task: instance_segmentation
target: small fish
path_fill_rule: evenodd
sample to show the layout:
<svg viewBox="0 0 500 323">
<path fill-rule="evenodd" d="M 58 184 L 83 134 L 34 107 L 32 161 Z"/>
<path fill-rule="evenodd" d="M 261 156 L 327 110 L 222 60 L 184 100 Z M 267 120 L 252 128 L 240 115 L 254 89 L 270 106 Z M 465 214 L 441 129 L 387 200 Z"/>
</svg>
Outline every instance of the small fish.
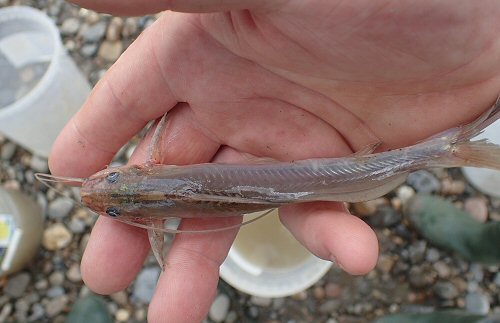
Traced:
<svg viewBox="0 0 500 323">
<path fill-rule="evenodd" d="M 162 265 L 163 225 L 166 218 L 198 218 L 225 217 L 272 209 L 288 204 L 315 201 L 342 201 L 353 202 L 370 200 L 382 196 L 404 182 L 410 172 L 426 168 L 467 166 L 500 169 L 500 147 L 485 140 L 470 141 L 485 128 L 500 118 L 500 97 L 492 108 L 472 123 L 447 130 L 409 147 L 374 154 L 375 145 L 348 157 L 310 159 L 291 162 L 281 162 L 268 159 L 259 159 L 243 164 L 225 164 L 209 163 L 183 166 L 163 165 L 151 163 L 108 168 L 82 180 L 81 199 L 83 204 L 96 213 L 116 219 L 126 223 L 148 229 L 151 245 L 158 260 Z M 156 145 L 165 123 L 165 116 L 156 129 L 152 145 Z"/>
</svg>

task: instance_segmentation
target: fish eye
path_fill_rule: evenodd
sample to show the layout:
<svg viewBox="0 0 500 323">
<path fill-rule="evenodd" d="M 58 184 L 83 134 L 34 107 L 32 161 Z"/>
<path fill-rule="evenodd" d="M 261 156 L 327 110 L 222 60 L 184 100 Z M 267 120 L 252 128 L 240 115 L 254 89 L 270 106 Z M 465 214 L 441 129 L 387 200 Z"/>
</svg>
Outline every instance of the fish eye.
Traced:
<svg viewBox="0 0 500 323">
<path fill-rule="evenodd" d="M 116 207 L 109 207 L 105 210 L 106 214 L 107 214 L 112 217 L 116 217 L 120 215 L 120 213 Z"/>
<path fill-rule="evenodd" d="M 119 176 L 119 173 L 117 172 L 113 172 L 109 173 L 106 177 L 107 182 L 111 184 L 115 183 L 117 180 Z"/>
</svg>

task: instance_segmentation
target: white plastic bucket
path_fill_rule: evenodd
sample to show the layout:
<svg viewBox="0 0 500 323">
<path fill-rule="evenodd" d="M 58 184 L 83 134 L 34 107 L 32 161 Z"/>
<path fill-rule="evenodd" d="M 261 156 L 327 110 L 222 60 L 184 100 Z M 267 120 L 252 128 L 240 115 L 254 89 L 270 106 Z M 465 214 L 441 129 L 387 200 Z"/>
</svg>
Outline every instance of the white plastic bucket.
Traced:
<svg viewBox="0 0 500 323">
<path fill-rule="evenodd" d="M 38 155 L 48 157 L 52 145 L 60 131 L 70 118 L 80 107 L 90 92 L 91 88 L 88 82 L 78 69 L 63 47 L 58 30 L 52 20 L 43 13 L 33 8 L 19 6 L 0 9 L 0 131 L 12 140 Z"/>
<path fill-rule="evenodd" d="M 287 230 L 278 220 L 278 211 L 274 211 L 262 219 L 241 228 L 231 249 L 220 269 L 220 277 L 235 288 L 250 295 L 272 298 L 289 296 L 305 290 L 321 279 L 330 268 L 333 263 L 318 258 L 305 249 Z"/>
</svg>

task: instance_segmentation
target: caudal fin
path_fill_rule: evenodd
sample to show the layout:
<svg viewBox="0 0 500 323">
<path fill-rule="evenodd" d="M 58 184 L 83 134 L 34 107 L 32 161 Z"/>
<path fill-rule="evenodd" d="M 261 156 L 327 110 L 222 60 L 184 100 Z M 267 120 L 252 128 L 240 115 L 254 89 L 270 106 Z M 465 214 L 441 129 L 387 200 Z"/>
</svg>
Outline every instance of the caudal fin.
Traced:
<svg viewBox="0 0 500 323">
<path fill-rule="evenodd" d="M 490 142 L 486 139 L 471 141 L 472 138 L 482 133 L 485 128 L 492 124 L 500 118 L 500 95 L 493 106 L 485 113 L 473 122 L 462 127 L 451 143 L 452 147 L 451 150 L 455 159 L 459 166 L 466 166 L 488 168 L 500 170 L 500 146 Z"/>
</svg>

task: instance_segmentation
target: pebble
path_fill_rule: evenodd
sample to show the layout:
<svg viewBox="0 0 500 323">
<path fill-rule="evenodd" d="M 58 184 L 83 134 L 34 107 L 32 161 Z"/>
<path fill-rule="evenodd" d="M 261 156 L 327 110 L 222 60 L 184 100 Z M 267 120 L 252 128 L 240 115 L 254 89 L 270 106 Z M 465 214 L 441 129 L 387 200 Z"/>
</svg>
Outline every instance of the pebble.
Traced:
<svg viewBox="0 0 500 323">
<path fill-rule="evenodd" d="M 90 43 L 88 44 L 84 44 L 80 49 L 80 53 L 83 57 L 88 58 L 92 57 L 96 54 L 98 49 L 98 45 L 95 43 Z"/>
<path fill-rule="evenodd" d="M 6 295 L 16 298 L 22 296 L 26 290 L 31 280 L 31 276 L 27 273 L 23 272 L 18 274 L 17 274 L 8 279 L 7 283 L 4 288 L 3 291 Z"/>
<path fill-rule="evenodd" d="M 118 322 L 125 322 L 129 321 L 130 315 L 130 311 L 126 309 L 121 308 L 117 310 L 115 314 L 115 317 Z"/>
<path fill-rule="evenodd" d="M 66 276 L 70 282 L 78 283 L 82 281 L 82 278 L 80 269 L 80 265 L 77 263 L 73 263 L 68 270 L 66 274 Z"/>
<path fill-rule="evenodd" d="M 47 315 L 49 318 L 53 318 L 59 314 L 64 309 L 68 302 L 68 298 L 66 295 L 62 295 L 62 296 L 52 299 L 45 303 L 45 311 Z"/>
<path fill-rule="evenodd" d="M 430 172 L 424 170 L 420 170 L 412 173 L 408 176 L 406 181 L 408 185 L 412 186 L 418 193 L 422 193 L 427 194 L 435 192 L 439 192 L 440 188 L 440 183 L 436 177 Z"/>
<path fill-rule="evenodd" d="M 84 42 L 90 43 L 94 43 L 98 42 L 104 37 L 107 27 L 106 22 L 103 21 L 99 21 L 93 25 L 89 26 L 87 24 L 85 29 L 83 29 L 82 36 Z"/>
<path fill-rule="evenodd" d="M 402 219 L 402 215 L 391 207 L 389 206 L 383 206 L 379 208 L 374 216 L 370 217 L 370 223 L 374 226 L 378 228 L 383 228 L 392 227 L 400 223 Z"/>
<path fill-rule="evenodd" d="M 46 295 L 47 297 L 52 298 L 59 297 L 65 294 L 65 291 L 63 287 L 59 286 L 54 286 L 47 290 Z"/>
<path fill-rule="evenodd" d="M 325 289 L 324 288 L 320 286 L 315 286 L 313 290 L 313 295 L 315 299 L 320 300 L 324 299 L 326 295 Z"/>
<path fill-rule="evenodd" d="M 72 209 L 73 209 L 75 203 L 72 198 L 64 197 L 59 197 L 49 203 L 48 210 L 48 214 L 49 218 L 56 220 L 60 220 L 68 216 Z"/>
<path fill-rule="evenodd" d="M 271 298 L 255 296 L 253 296 L 250 298 L 250 302 L 255 305 L 263 307 L 267 307 L 271 305 L 272 301 L 272 299 Z"/>
<path fill-rule="evenodd" d="M 145 303 L 149 303 L 154 293 L 156 286 L 160 273 L 160 268 L 155 266 L 156 267 L 147 267 L 142 270 L 137 277 L 136 281 L 133 288 L 132 296 L 136 301 Z"/>
<path fill-rule="evenodd" d="M 427 245 L 426 241 L 420 241 L 416 242 L 409 246 L 408 250 L 410 261 L 414 264 L 422 262 L 425 258 L 426 251 Z"/>
<path fill-rule="evenodd" d="M 426 261 L 433 263 L 437 262 L 440 258 L 440 254 L 438 250 L 434 248 L 428 248 L 426 254 Z"/>
<path fill-rule="evenodd" d="M 377 266 L 377 267 L 381 272 L 386 274 L 390 273 L 390 272 L 394 265 L 396 261 L 395 259 L 392 255 L 386 254 L 381 254 L 378 259 Z"/>
<path fill-rule="evenodd" d="M 48 279 L 41 279 L 35 283 L 34 287 L 38 290 L 44 290 L 48 288 L 49 284 L 47 280 Z"/>
<path fill-rule="evenodd" d="M 488 314 L 488 313 L 490 309 L 490 302 L 487 296 L 483 294 L 479 293 L 471 293 L 466 295 L 465 302 L 465 307 L 467 312 L 484 315 Z"/>
<path fill-rule="evenodd" d="M 451 274 L 451 268 L 443 261 L 438 261 L 433 264 L 433 267 L 436 271 L 439 277 L 443 279 L 449 278 Z"/>
<path fill-rule="evenodd" d="M 325 287 L 325 291 L 326 297 L 331 298 L 336 298 L 340 296 L 342 292 L 342 287 L 336 283 L 328 282 Z"/>
<path fill-rule="evenodd" d="M 64 248 L 69 245 L 72 239 L 72 234 L 63 224 L 59 223 L 54 223 L 56 224 L 51 225 L 44 231 L 42 241 L 42 245 L 48 250 L 52 251 Z"/>
<path fill-rule="evenodd" d="M 123 45 L 121 41 L 111 41 L 105 40 L 107 41 L 102 42 L 98 52 L 98 56 L 103 59 L 110 62 L 114 62 L 115 61 L 119 58 L 123 51 Z"/>
<path fill-rule="evenodd" d="M 44 307 L 40 304 L 38 303 L 36 303 L 32 305 L 31 310 L 31 314 L 28 318 L 28 322 L 40 322 L 45 315 L 45 311 Z"/>
<path fill-rule="evenodd" d="M 49 277 L 49 281 L 51 286 L 59 286 L 63 284 L 65 280 L 65 276 L 63 272 L 59 271 L 54 271 Z"/>
<path fill-rule="evenodd" d="M 63 21 L 62 25 L 60 30 L 62 35 L 67 36 L 75 35 L 79 29 L 80 27 L 80 22 L 78 18 L 71 17 Z"/>
<path fill-rule="evenodd" d="M 228 313 L 230 306 L 230 300 L 229 298 L 226 294 L 220 293 L 214 300 L 210 308 L 209 313 L 209 318 L 214 321 L 217 322 L 223 322 L 226 317 Z"/>
<path fill-rule="evenodd" d="M 36 155 L 33 155 L 30 162 L 30 168 L 37 172 L 44 173 L 48 173 L 49 170 L 48 163 L 47 159 L 44 158 Z"/>
<path fill-rule="evenodd" d="M 10 303 L 6 303 L 2 308 L 0 312 L 0 322 L 6 322 L 8 317 L 9 317 L 12 312 L 13 308 L 13 305 Z"/>
<path fill-rule="evenodd" d="M 376 199 L 362 202 L 353 203 L 353 210 L 355 214 L 362 217 L 367 216 L 369 216 L 375 213 L 380 206 L 384 205 L 388 205 L 388 202 L 386 198 L 381 197 Z"/>
<path fill-rule="evenodd" d="M 459 294 L 459 292 L 457 288 L 453 283 L 449 282 L 439 282 L 434 285 L 433 290 L 436 294 L 438 296 L 443 299 L 448 300 L 450 300 L 456 298 Z"/>
<path fill-rule="evenodd" d="M 224 323 L 233 323 L 238 321 L 238 314 L 234 311 L 229 311 L 229 312 L 226 316 Z"/>
<path fill-rule="evenodd" d="M 500 287 L 500 271 L 496 273 L 495 276 L 495 277 L 493 281 L 497 287 Z"/>
<path fill-rule="evenodd" d="M 319 308 L 319 312 L 325 314 L 333 313 L 339 308 L 340 304 L 340 300 L 328 300 L 321 304 Z"/>
<path fill-rule="evenodd" d="M 410 285 L 418 289 L 425 288 L 431 285 L 435 282 L 437 274 L 430 268 L 426 266 L 412 266 L 409 273 L 409 281 Z"/>
<path fill-rule="evenodd" d="M 84 220 L 74 217 L 73 217 L 69 223 L 68 226 L 69 228 L 72 232 L 77 234 L 82 233 L 84 232 L 86 228 L 86 224 Z"/>
<path fill-rule="evenodd" d="M 6 142 L 8 143 L 3 144 L 1 148 L 0 155 L 0 159 L 7 161 L 11 159 L 14 155 L 17 147 L 14 143 L 10 142 Z"/>
<path fill-rule="evenodd" d="M 147 316 L 147 312 L 145 308 L 139 307 L 141 308 L 136 309 L 134 315 L 135 320 L 139 322 L 147 321 L 146 320 Z"/>
<path fill-rule="evenodd" d="M 128 304 L 128 296 L 127 292 L 123 291 L 120 291 L 116 293 L 110 295 L 111 299 L 116 303 L 121 306 L 124 306 Z"/>
<path fill-rule="evenodd" d="M 464 210 L 473 217 L 473 218 L 482 223 L 486 222 L 488 217 L 488 212 L 487 201 L 483 198 L 477 197 L 473 197 L 465 200 L 464 206 Z"/>
<path fill-rule="evenodd" d="M 124 23 L 123 19 L 119 17 L 113 17 L 110 22 L 110 23 L 106 32 L 106 39 L 110 41 L 116 41 L 120 39 L 120 34 L 121 34 Z"/>
<path fill-rule="evenodd" d="M 122 35 L 124 38 L 128 38 L 133 36 L 137 33 L 138 29 L 138 27 L 137 18 L 131 17 L 124 19 L 124 23 L 122 31 Z"/>
<path fill-rule="evenodd" d="M 465 189 L 465 184 L 463 181 L 457 180 L 444 179 L 441 183 L 441 194 L 444 195 L 460 195 L 464 193 Z"/>
<path fill-rule="evenodd" d="M 400 199 L 402 204 L 405 205 L 415 194 L 415 190 L 411 187 L 406 185 L 402 185 L 396 189 L 396 196 Z"/>
</svg>

